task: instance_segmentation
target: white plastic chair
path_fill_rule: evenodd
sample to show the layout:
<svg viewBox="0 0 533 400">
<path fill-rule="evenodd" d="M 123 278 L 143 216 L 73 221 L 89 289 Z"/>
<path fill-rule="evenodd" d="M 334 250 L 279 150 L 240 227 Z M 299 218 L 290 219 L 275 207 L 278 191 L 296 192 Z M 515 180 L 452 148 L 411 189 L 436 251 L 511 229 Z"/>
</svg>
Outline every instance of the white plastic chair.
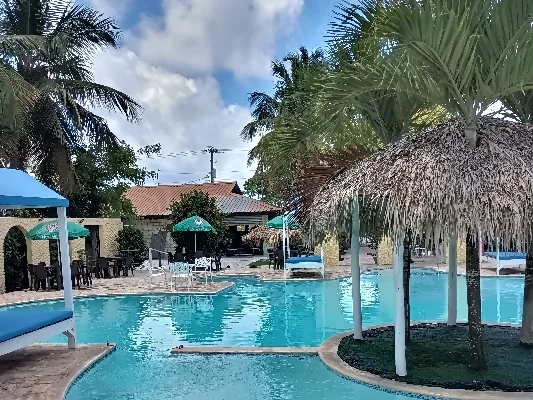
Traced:
<svg viewBox="0 0 533 400">
<path fill-rule="evenodd" d="M 207 285 L 208 275 L 208 270 L 212 280 L 212 271 L 211 264 L 212 266 L 211 258 L 204 257 L 200 257 L 195 259 L 194 270 L 192 271 L 194 274 L 198 274 L 202 272 L 203 271 L 205 274 L 205 281 Z M 200 269 L 198 268 L 203 268 L 203 270 L 198 270 Z"/>
<path fill-rule="evenodd" d="M 188 283 L 188 288 L 190 288 L 192 279 L 192 269 L 190 264 L 182 262 L 170 263 L 171 281 L 171 288 L 175 289 L 176 285 L 175 283 L 177 279 L 182 278 L 187 279 Z"/>
<path fill-rule="evenodd" d="M 154 266 L 149 264 L 148 266 L 148 270 L 150 278 L 150 286 L 152 286 L 152 282 L 154 277 L 164 276 L 164 283 L 165 287 L 167 286 L 166 279 L 166 271 L 162 268 L 164 267 Z"/>
</svg>

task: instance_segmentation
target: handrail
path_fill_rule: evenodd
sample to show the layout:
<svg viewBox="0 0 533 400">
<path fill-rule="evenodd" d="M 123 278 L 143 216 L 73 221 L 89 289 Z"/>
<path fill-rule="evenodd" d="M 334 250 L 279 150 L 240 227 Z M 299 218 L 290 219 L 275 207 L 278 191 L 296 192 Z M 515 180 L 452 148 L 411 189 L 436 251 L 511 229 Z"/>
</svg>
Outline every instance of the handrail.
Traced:
<svg viewBox="0 0 533 400">
<path fill-rule="evenodd" d="M 167 252 L 163 251 L 154 248 L 150 248 L 148 249 L 149 255 L 149 261 L 150 269 L 152 266 L 152 259 L 153 261 L 152 254 L 152 250 L 153 250 L 159 253 L 163 254 L 167 254 Z M 160 257 L 159 260 L 159 267 L 161 267 L 162 266 L 161 259 Z"/>
</svg>

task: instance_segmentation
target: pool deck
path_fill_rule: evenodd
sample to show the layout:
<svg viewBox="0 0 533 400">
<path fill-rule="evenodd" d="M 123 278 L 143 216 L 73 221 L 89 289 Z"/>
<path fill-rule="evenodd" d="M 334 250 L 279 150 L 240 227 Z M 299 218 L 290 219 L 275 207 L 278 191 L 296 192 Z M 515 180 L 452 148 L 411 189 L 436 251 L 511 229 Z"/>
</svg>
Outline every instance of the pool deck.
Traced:
<svg viewBox="0 0 533 400">
<path fill-rule="evenodd" d="M 232 283 L 219 280 L 206 283 L 201 280 L 195 282 L 189 289 L 182 279 L 176 289 L 171 291 L 168 279 L 165 287 L 162 278 L 154 278 L 152 285 L 150 282 L 147 271 L 137 270 L 134 276 L 105 279 L 93 279 L 93 286 L 74 289 L 74 297 L 81 297 L 128 295 L 167 294 L 216 294 L 230 287 Z M 222 259 L 222 265 L 226 267 L 220 272 L 214 273 L 215 277 L 253 276 L 265 281 L 294 280 L 315 280 L 322 279 L 320 273 L 313 271 L 297 271 L 285 278 L 283 270 L 276 270 L 263 266 L 256 268 L 249 268 L 248 263 L 264 258 L 263 256 L 248 257 L 226 257 Z M 26 290 L 0 294 L 0 306 L 47 300 L 59 300 L 63 298 L 63 291 L 38 292 Z M 337 267 L 326 268 L 326 279 L 337 279 L 351 276 L 351 259 L 348 253 Z M 438 264 L 435 257 L 425 257 L 413 259 L 412 268 L 433 269 L 440 272 L 447 272 L 449 267 L 445 264 Z M 360 256 L 361 271 L 391 269 L 391 265 L 376 265 L 373 259 L 366 250 L 362 249 Z M 496 264 L 484 261 L 481 265 L 481 276 L 496 276 Z M 500 276 L 514 276 L 523 273 L 523 269 L 506 267 L 500 270 Z M 465 274 L 465 265 L 458 265 L 458 274 Z"/>
<path fill-rule="evenodd" d="M 33 345 L 0 357 L 0 400 L 63 400 L 69 387 L 83 371 L 114 350 L 114 346 L 100 345 L 81 345 L 71 351 L 64 345 Z"/>
<path fill-rule="evenodd" d="M 74 289 L 74 297 L 92 297 L 124 295 L 163 294 L 192 294 L 197 295 L 216 294 L 224 290 L 233 285 L 233 283 L 220 281 L 212 282 L 199 281 L 194 283 L 189 287 L 181 280 L 175 290 L 171 290 L 168 279 L 165 287 L 163 278 L 154 278 L 152 285 L 150 282 L 147 271 L 136 271 L 134 276 L 105 279 L 93 279 L 93 285 L 86 287 L 82 285 L 80 289 Z M 29 302 L 48 300 L 59 300 L 63 299 L 63 291 L 33 291 L 25 290 L 6 293 L 0 295 L 0 306 L 4 305 L 21 304 Z"/>
</svg>

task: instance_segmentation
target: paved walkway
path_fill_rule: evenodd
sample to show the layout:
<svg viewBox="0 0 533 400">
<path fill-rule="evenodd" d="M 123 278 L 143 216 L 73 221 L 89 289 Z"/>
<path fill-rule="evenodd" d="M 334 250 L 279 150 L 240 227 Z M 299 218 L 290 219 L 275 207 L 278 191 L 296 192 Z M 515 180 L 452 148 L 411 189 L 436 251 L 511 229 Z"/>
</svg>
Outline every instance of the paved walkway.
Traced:
<svg viewBox="0 0 533 400">
<path fill-rule="evenodd" d="M 73 350 L 68 350 L 66 345 L 33 345 L 0 357 L 0 400 L 63 400 L 67 390 L 71 384 L 81 372 L 112 350 L 114 346 L 98 345 L 82 345 Z"/>
</svg>

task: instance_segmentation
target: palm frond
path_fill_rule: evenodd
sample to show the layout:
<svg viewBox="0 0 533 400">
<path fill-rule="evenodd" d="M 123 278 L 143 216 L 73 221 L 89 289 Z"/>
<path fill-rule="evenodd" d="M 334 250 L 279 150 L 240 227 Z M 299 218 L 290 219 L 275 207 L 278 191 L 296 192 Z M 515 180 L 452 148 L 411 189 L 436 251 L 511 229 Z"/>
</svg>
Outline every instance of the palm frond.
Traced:
<svg viewBox="0 0 533 400">
<path fill-rule="evenodd" d="M 63 99 L 68 95 L 80 103 L 85 105 L 89 105 L 96 108 L 103 108 L 112 111 L 119 111 L 123 113 L 129 121 L 136 122 L 140 120 L 142 108 L 133 98 L 117 90 L 104 85 L 96 84 L 98 83 L 76 80 L 69 80 L 57 79 L 55 81 L 56 85 L 54 89 L 58 96 Z"/>
</svg>

